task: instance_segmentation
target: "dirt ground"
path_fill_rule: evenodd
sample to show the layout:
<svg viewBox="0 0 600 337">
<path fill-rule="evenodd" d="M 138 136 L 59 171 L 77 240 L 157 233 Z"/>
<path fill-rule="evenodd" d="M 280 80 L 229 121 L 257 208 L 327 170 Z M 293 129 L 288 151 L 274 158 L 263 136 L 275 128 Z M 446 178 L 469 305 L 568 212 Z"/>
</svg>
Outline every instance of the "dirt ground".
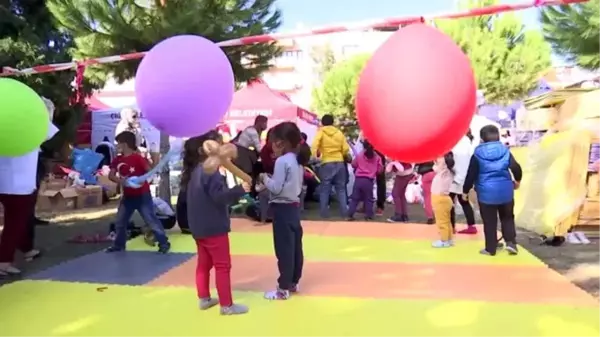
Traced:
<svg viewBox="0 0 600 337">
<path fill-rule="evenodd" d="M 25 276 L 71 259 L 103 249 L 108 244 L 100 244 L 84 243 L 78 244 L 66 242 L 77 235 L 107 234 L 109 223 L 113 221 L 116 210 L 116 202 L 111 202 L 103 207 L 92 210 L 75 211 L 70 213 L 43 217 L 52 221 L 49 226 L 37 226 L 36 239 L 37 246 L 44 252 L 42 257 L 25 265 L 21 260 L 21 265 L 25 271 Z M 565 244 L 559 247 L 554 247 L 543 245 L 535 234 L 520 230 L 518 236 L 519 244 L 531 252 L 553 269 L 569 278 L 573 282 L 587 292 L 598 298 L 599 294 L 600 270 L 599 266 L 600 254 L 600 247 L 597 233 L 588 234 L 592 243 L 588 245 L 581 245 Z M 412 222 L 422 223 L 425 227 L 425 217 L 421 208 L 413 205 L 409 213 Z M 318 219 L 317 204 L 308 204 L 308 209 L 304 215 L 304 219 Z M 385 221 L 392 211 L 389 206 L 384 217 L 379 217 L 376 221 Z M 0 285 L 14 281 L 14 279 L 0 279 Z M 341 218 L 332 217 L 331 221 L 341 221 Z M 138 217 L 133 220 L 139 224 L 142 220 Z M 335 213 L 336 209 L 332 207 L 331 214 Z M 460 215 L 458 222 L 464 222 Z"/>
</svg>

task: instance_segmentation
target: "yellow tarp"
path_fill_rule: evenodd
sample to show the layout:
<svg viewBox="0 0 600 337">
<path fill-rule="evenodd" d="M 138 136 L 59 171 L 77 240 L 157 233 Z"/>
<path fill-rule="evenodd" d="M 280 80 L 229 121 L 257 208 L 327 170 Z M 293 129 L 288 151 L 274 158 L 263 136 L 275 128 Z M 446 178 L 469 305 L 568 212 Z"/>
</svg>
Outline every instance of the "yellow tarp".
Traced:
<svg viewBox="0 0 600 337">
<path fill-rule="evenodd" d="M 520 188 L 515 195 L 515 217 L 517 225 L 542 235 L 550 236 L 557 235 L 564 235 L 568 229 L 575 225 L 586 197 L 586 177 L 591 136 L 581 129 L 572 129 L 567 131 L 544 136 L 539 143 L 527 147 L 510 149 L 513 155 L 521 165 L 524 173 Z"/>
</svg>

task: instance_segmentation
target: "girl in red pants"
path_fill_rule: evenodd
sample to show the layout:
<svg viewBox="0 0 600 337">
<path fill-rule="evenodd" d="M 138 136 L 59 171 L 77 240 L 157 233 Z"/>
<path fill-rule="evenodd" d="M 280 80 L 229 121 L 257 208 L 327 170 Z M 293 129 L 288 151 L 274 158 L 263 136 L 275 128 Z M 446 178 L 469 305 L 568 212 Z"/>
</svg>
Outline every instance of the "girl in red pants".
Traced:
<svg viewBox="0 0 600 337">
<path fill-rule="evenodd" d="M 202 165 L 207 158 L 203 150 L 203 145 L 206 140 L 213 140 L 221 142 L 221 137 L 217 131 L 211 131 L 201 136 L 188 139 L 184 145 L 183 168 L 181 179 L 181 186 L 187 198 L 187 208 L 189 229 L 196 242 L 198 256 L 196 274 L 196 283 L 200 310 L 206 310 L 220 303 L 221 315 L 234 315 L 248 313 L 248 307 L 238 304 L 234 304 L 232 299 L 230 274 L 231 266 L 231 260 L 228 234 L 230 230 L 229 206 L 250 190 L 250 185 L 245 183 L 229 189 L 225 183 L 225 178 L 218 172 L 211 174 L 204 173 Z M 210 270 L 214 267 L 215 271 L 216 285 L 218 296 L 218 300 L 211 297 L 209 289 Z"/>
</svg>

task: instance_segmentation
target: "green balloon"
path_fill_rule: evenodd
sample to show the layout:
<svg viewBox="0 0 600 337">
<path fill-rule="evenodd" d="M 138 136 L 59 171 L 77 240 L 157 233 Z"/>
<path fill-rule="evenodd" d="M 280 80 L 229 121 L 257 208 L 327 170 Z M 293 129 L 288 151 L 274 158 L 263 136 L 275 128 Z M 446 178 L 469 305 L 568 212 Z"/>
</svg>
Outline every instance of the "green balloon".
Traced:
<svg viewBox="0 0 600 337">
<path fill-rule="evenodd" d="M 49 115 L 42 99 L 35 91 L 26 85 L 16 80 L 9 78 L 0 78 L 0 156 L 5 157 L 14 157 L 21 156 L 39 149 L 40 145 L 46 140 L 49 126 Z"/>
</svg>

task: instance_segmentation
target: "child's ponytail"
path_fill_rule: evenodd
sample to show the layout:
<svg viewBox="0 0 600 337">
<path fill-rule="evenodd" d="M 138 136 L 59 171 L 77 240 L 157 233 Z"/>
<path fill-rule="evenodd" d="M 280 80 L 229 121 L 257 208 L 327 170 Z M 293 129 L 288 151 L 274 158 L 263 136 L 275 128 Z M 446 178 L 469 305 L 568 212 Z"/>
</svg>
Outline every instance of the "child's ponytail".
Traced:
<svg viewBox="0 0 600 337">
<path fill-rule="evenodd" d="M 363 141 L 364 153 L 367 159 L 373 159 L 375 155 L 374 149 L 372 145 L 366 140 Z"/>
<path fill-rule="evenodd" d="M 452 174 L 455 174 L 455 169 L 454 171 L 455 163 L 454 157 L 452 152 L 448 152 L 448 153 L 444 155 L 444 160 L 447 167 L 450 172 L 452 172 Z"/>
<path fill-rule="evenodd" d="M 182 171 L 180 179 L 180 189 L 185 191 L 191 178 L 192 173 L 195 168 L 207 158 L 207 155 L 201 150 L 206 140 L 210 140 L 221 141 L 221 135 L 216 130 L 212 130 L 200 136 L 189 138 L 184 144 L 182 156 Z"/>
</svg>

